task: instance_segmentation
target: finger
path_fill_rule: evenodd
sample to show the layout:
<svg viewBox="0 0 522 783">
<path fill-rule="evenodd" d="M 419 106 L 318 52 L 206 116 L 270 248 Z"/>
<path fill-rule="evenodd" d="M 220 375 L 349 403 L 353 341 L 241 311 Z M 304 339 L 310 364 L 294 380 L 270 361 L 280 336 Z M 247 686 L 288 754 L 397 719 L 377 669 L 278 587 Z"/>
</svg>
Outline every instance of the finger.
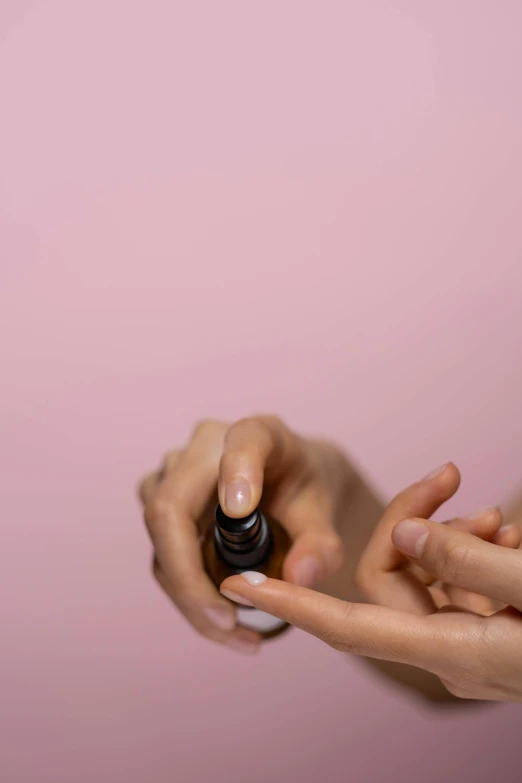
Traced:
<svg viewBox="0 0 522 783">
<path fill-rule="evenodd" d="M 285 424 L 275 417 L 260 416 L 240 421 L 232 426 L 227 432 L 219 472 L 219 484 L 218 488 L 220 504 L 227 515 L 234 517 L 248 516 L 259 504 L 264 486 L 292 475 L 301 477 L 307 466 L 302 440 L 289 431 Z"/>
<path fill-rule="evenodd" d="M 450 590 L 438 583 L 429 588 L 438 611 L 448 611 L 453 608 L 457 608 L 462 612 L 468 612 L 474 615 L 489 616 L 495 612 L 494 603 L 488 598 L 455 587 Z"/>
<path fill-rule="evenodd" d="M 436 583 L 429 587 L 429 591 L 431 596 L 438 611 L 451 604 L 450 603 L 448 596 L 443 586 L 439 583 Z"/>
<path fill-rule="evenodd" d="M 501 527 L 503 517 L 500 509 L 496 507 L 492 509 L 486 509 L 480 512 L 481 517 L 469 526 L 465 524 L 460 526 L 457 519 L 455 529 L 460 529 L 464 532 L 469 532 L 485 540 L 507 548 L 516 549 L 520 544 L 520 531 L 514 524 Z M 466 610 L 484 616 L 488 616 L 498 611 L 499 606 L 489 598 L 451 585 L 445 585 L 444 588 L 449 602 Z M 485 524 L 481 524 L 479 520 L 484 520 Z"/>
<path fill-rule="evenodd" d="M 502 524 L 503 518 L 501 510 L 497 506 L 484 508 L 465 517 L 453 518 L 441 523 L 451 528 L 467 532 L 484 540 L 493 541 Z M 434 576 L 429 574 L 417 565 L 412 563 L 408 566 L 418 579 L 426 585 L 431 586 L 437 580 Z"/>
<path fill-rule="evenodd" d="M 150 500 L 158 485 L 168 473 L 172 472 L 175 468 L 182 456 L 182 451 L 173 451 L 166 455 L 159 470 L 145 476 L 138 487 L 139 498 L 144 506 Z"/>
<path fill-rule="evenodd" d="M 317 459 L 317 453 L 309 455 L 310 470 L 305 470 L 304 474 L 309 476 L 308 481 L 301 484 L 290 502 L 281 505 L 279 519 L 292 538 L 293 543 L 284 561 L 283 579 L 304 587 L 312 587 L 341 568 L 344 558 L 344 546 L 335 524 L 337 509 L 335 505 L 335 493 L 322 482 L 325 466 L 313 465 L 314 458 Z M 333 478 L 332 473 L 337 467 L 332 464 L 327 468 L 330 472 L 330 482 Z"/>
<path fill-rule="evenodd" d="M 196 626 L 195 617 L 200 618 L 199 624 L 209 621 L 222 631 L 231 631 L 235 625 L 235 610 L 232 604 L 224 600 L 209 578 L 204 569 L 196 522 L 208 505 L 215 490 L 219 461 L 226 427 L 208 423 L 197 428 L 190 445 L 186 450 L 173 471 L 166 474 L 145 507 L 145 518 L 158 561 L 170 587 L 170 595 L 182 613 Z"/>
<path fill-rule="evenodd" d="M 387 508 L 378 527 L 379 534 L 372 543 L 372 551 L 384 571 L 391 571 L 403 562 L 403 556 L 398 552 L 389 546 L 389 535 L 398 521 L 415 516 L 429 517 L 455 494 L 460 484 L 460 473 L 455 465 L 449 462 L 433 474 L 408 488 L 395 497 Z M 412 510 L 422 508 L 422 515 Z"/>
<path fill-rule="evenodd" d="M 398 522 L 413 515 L 425 517 L 429 517 L 457 491 L 460 481 L 460 473 L 452 463 L 448 463 L 439 470 L 409 487 L 394 498 L 387 508 L 360 560 L 356 575 L 357 585 L 370 602 L 418 614 L 427 614 L 435 611 L 437 607 L 427 589 L 406 566 L 408 560 L 391 544 L 391 531 Z"/>
<path fill-rule="evenodd" d="M 397 549 L 444 583 L 471 591 L 508 604 L 520 609 L 522 605 L 522 553 L 517 550 L 508 549 L 481 540 L 464 532 L 450 529 L 443 525 L 420 519 L 409 519 L 398 523 L 392 532 L 392 540 Z"/>
<path fill-rule="evenodd" d="M 220 466 L 219 491 L 220 501 L 227 513 L 240 516 L 250 512 L 259 504 L 264 488 L 269 490 L 280 489 L 284 483 L 283 500 L 279 505 L 278 519 L 293 539 L 293 544 L 285 560 L 283 574 L 285 579 L 304 586 L 311 586 L 340 568 L 343 561 L 343 547 L 341 538 L 335 529 L 332 495 L 322 483 L 320 467 L 316 463 L 308 442 L 292 433 L 281 421 L 272 417 L 257 417 L 244 420 L 231 427 L 227 434 Z"/>
<path fill-rule="evenodd" d="M 316 636 L 336 649 L 358 655 L 415 665 L 436 673 L 456 644 L 451 637 L 444 638 L 430 617 L 415 616 L 382 607 L 347 603 L 329 596 L 284 582 L 268 579 L 261 574 L 248 572 L 242 575 L 229 578 L 222 583 L 221 590 L 224 595 L 249 602 L 255 607 L 278 617 L 292 625 Z"/>
<path fill-rule="evenodd" d="M 167 475 L 172 473 L 175 469 L 183 456 L 183 452 L 180 450 L 176 450 L 170 452 L 166 455 L 158 472 L 157 476 L 158 482 L 162 481 Z"/>
<path fill-rule="evenodd" d="M 344 558 L 344 549 L 342 540 L 334 527 L 333 511 L 331 507 L 330 498 L 325 496 L 323 502 L 320 501 L 321 487 L 311 486 L 303 492 L 282 517 L 281 520 L 293 539 L 293 543 L 285 559 L 283 567 L 283 579 L 304 587 L 312 587 L 341 568 Z"/>
<path fill-rule="evenodd" d="M 495 612 L 494 605 L 490 598 L 469 591 L 458 588 L 445 588 L 444 592 L 447 597 L 447 603 L 452 606 L 458 606 L 462 611 L 466 611 L 478 615 L 485 616 L 489 616 Z"/>
<path fill-rule="evenodd" d="M 143 506 L 145 506 L 150 500 L 157 487 L 158 481 L 158 472 L 147 474 L 144 478 L 143 478 L 138 488 L 139 497 Z"/>
<path fill-rule="evenodd" d="M 507 535 L 499 534 L 503 519 L 502 511 L 496 506 L 482 509 L 465 517 L 455 518 L 442 523 L 451 528 L 472 534 L 484 540 L 509 546 L 516 543 L 518 536 L 514 536 L 508 529 Z M 458 587 L 437 584 L 430 588 L 430 592 L 438 608 L 444 607 L 448 605 L 460 607 L 461 609 L 478 615 L 489 616 L 499 609 L 491 599 Z M 432 585 L 436 580 L 435 576 L 430 575 L 418 566 L 412 563 L 412 571 L 428 585 Z"/>
<path fill-rule="evenodd" d="M 258 634 L 250 629 L 239 627 L 230 632 L 226 632 L 218 628 L 199 612 L 189 612 L 185 617 L 197 632 L 214 642 L 228 646 L 241 654 L 252 655 L 260 650 L 260 638 Z M 153 560 L 153 574 L 157 582 L 169 599 L 173 601 L 173 591 L 157 559 Z"/>
<path fill-rule="evenodd" d="M 522 533 L 519 527 L 513 524 L 502 526 L 492 540 L 493 543 L 504 548 L 517 549 L 519 548 L 522 540 Z"/>
</svg>

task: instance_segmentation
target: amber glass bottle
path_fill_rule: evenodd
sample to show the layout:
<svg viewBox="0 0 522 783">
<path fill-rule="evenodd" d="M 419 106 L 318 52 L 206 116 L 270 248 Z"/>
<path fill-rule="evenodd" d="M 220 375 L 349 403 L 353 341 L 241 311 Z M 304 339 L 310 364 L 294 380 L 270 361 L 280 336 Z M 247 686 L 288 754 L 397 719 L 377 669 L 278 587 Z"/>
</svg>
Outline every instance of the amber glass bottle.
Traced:
<svg viewBox="0 0 522 783">
<path fill-rule="evenodd" d="M 213 582 L 218 588 L 227 577 L 251 570 L 260 572 L 271 578 L 281 579 L 283 562 L 291 543 L 286 532 L 276 520 L 268 518 L 257 509 L 250 516 L 240 519 L 236 519 L 226 516 L 219 505 L 215 514 L 215 523 L 206 536 L 203 543 L 203 557 L 206 570 Z M 237 614 L 238 624 L 258 631 L 263 638 L 273 638 L 287 629 L 288 625 L 279 619 L 254 608 L 237 605 Z"/>
</svg>

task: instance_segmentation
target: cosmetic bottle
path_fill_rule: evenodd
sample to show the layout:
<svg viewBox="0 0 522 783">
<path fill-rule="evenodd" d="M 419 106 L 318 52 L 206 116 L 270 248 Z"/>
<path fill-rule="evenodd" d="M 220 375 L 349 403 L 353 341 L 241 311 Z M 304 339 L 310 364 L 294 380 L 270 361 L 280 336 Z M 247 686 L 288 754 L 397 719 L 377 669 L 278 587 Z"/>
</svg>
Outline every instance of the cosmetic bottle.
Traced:
<svg viewBox="0 0 522 783">
<path fill-rule="evenodd" d="M 227 577 L 246 571 L 257 571 L 271 578 L 281 579 L 283 562 L 290 546 L 290 540 L 284 528 L 275 520 L 266 516 L 258 509 L 248 516 L 240 519 L 228 517 L 218 505 L 215 515 L 215 523 L 203 541 L 203 559 L 207 573 L 218 588 Z M 289 627 L 284 621 L 254 608 L 236 604 L 238 625 L 255 630 L 265 639 L 276 637 Z"/>
</svg>

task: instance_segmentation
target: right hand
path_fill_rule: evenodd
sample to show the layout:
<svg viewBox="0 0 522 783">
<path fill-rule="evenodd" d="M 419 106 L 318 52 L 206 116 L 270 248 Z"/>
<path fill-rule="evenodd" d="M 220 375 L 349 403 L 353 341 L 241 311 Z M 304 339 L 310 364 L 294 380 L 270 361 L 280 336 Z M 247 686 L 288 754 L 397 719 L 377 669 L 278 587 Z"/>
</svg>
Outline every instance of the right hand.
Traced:
<svg viewBox="0 0 522 783">
<path fill-rule="evenodd" d="M 460 472 L 452 463 L 448 463 L 437 472 L 414 484 L 397 495 L 389 505 L 373 532 L 371 539 L 359 559 L 355 575 L 355 580 L 361 592 L 370 603 L 422 615 L 450 605 L 482 615 L 493 614 L 496 605 L 487 596 L 469 591 L 451 584 L 443 584 L 432 574 L 402 556 L 393 543 L 392 534 L 395 525 L 399 520 L 414 517 L 429 518 L 439 507 L 456 493 L 460 484 Z M 444 527 L 471 534 L 477 538 L 507 549 L 517 549 L 521 542 L 520 530 L 514 525 L 504 526 L 502 511 L 497 506 L 483 509 L 463 518 L 455 518 L 445 523 Z M 438 480 L 439 473 L 443 480 Z"/>
<path fill-rule="evenodd" d="M 288 532 L 293 543 L 284 563 L 283 578 L 294 584 L 309 587 L 339 569 L 343 561 L 343 545 L 338 531 L 345 506 L 357 477 L 340 451 L 330 444 L 308 440 L 292 432 L 276 417 L 262 416 L 243 420 L 231 426 L 223 422 L 205 421 L 196 426 L 188 445 L 167 455 L 160 470 L 145 477 L 140 486 L 145 520 L 154 548 L 153 573 L 160 585 L 196 630 L 213 641 L 224 643 L 242 652 L 255 652 L 261 639 L 254 631 L 236 626 L 234 605 L 222 596 L 204 571 L 199 538 L 213 521 L 213 514 L 218 498 L 226 514 L 233 517 L 246 516 L 260 503 L 262 492 L 264 508 L 277 519 Z"/>
<path fill-rule="evenodd" d="M 509 527 L 500 532 L 504 543 L 484 541 L 468 532 L 422 518 L 404 518 L 404 508 L 414 508 L 431 494 L 435 510 L 453 494 L 458 484 L 458 472 L 454 465 L 448 465 L 436 475 L 405 490 L 389 505 L 382 522 L 383 529 L 389 532 L 395 550 L 387 562 L 388 586 L 402 604 L 403 609 L 393 609 L 380 605 L 366 605 L 346 602 L 251 572 L 226 579 L 220 588 L 224 594 L 231 592 L 259 610 L 269 613 L 318 637 L 336 649 L 358 655 L 409 665 L 436 674 L 450 693 L 460 698 L 522 702 L 522 667 L 520 657 L 522 641 L 522 553 L 511 548 L 520 542 L 520 532 Z M 412 590 L 406 578 L 403 585 L 394 584 L 402 579 L 400 573 L 407 562 L 455 589 L 488 597 L 502 606 L 498 611 L 484 615 L 450 605 L 439 609 L 432 601 L 427 589 L 419 583 Z"/>
</svg>

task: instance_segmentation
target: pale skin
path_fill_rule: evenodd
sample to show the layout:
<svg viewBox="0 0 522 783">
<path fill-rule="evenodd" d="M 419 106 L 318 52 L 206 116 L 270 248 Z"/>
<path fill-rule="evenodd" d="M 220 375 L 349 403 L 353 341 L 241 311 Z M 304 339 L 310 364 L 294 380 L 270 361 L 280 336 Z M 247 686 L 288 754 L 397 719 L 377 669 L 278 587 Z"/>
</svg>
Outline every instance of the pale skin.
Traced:
<svg viewBox="0 0 522 783">
<path fill-rule="evenodd" d="M 429 517 L 457 491 L 461 477 L 452 462 L 403 491 L 386 507 L 337 446 L 296 435 L 276 417 L 259 416 L 232 424 L 207 420 L 198 425 L 185 448 L 169 453 L 160 470 L 144 478 L 140 488 L 146 522 L 154 548 L 154 574 L 160 585 L 199 634 L 244 653 L 255 653 L 261 644 L 256 632 L 236 626 L 234 601 L 251 604 L 317 636 L 339 650 L 361 656 L 387 677 L 434 703 L 462 703 L 457 699 L 522 700 L 522 665 L 518 662 L 522 635 L 522 553 L 517 551 L 522 537 L 517 524 L 505 524 L 497 506 L 445 524 L 429 522 Z M 213 505 L 219 500 L 228 515 L 242 517 L 258 506 L 263 492 L 263 505 L 288 530 L 293 542 L 284 565 L 284 581 L 238 576 L 225 580 L 219 593 L 203 570 L 199 540 L 202 528 L 211 522 Z M 522 508 L 517 508 L 512 518 L 522 517 Z"/>
</svg>

